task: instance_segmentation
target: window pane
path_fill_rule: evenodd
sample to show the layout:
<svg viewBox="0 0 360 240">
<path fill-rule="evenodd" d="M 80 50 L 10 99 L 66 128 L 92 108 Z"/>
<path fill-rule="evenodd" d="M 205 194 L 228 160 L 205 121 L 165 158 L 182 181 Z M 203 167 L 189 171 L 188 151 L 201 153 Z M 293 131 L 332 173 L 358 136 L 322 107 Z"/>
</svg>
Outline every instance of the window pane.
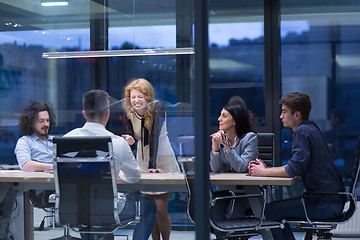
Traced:
<svg viewBox="0 0 360 240">
<path fill-rule="evenodd" d="M 14 1 L 2 1 L 0 11 L 2 17 L 8 21 L 0 26 L 0 146 L 2 150 L 0 156 L 0 164 L 17 164 L 13 151 L 17 140 L 23 134 L 18 131 L 18 118 L 22 110 L 31 100 L 52 102 L 57 116 L 57 127 L 51 131 L 51 135 L 61 135 L 84 124 L 85 120 L 82 114 L 82 100 L 84 93 L 94 88 L 100 88 L 110 92 L 112 104 L 110 120 L 106 127 L 117 134 L 124 134 L 123 120 L 124 114 L 122 103 L 124 85 L 134 78 L 145 78 L 150 81 L 155 90 L 155 98 L 164 105 L 167 115 L 167 134 L 176 158 L 182 156 L 194 156 L 194 121 L 192 92 L 193 70 L 193 55 L 143 56 L 45 59 L 41 57 L 44 52 L 67 52 L 97 50 L 114 50 L 160 48 L 178 48 L 193 47 L 193 24 L 192 1 L 159 0 L 153 1 L 144 0 L 70 1 L 68 6 L 58 7 L 42 7 L 39 1 L 26 0 Z M 169 203 L 169 211 L 173 220 L 173 224 L 183 226 L 189 224 L 193 226 L 186 214 L 186 193 L 172 193 Z"/>
<path fill-rule="evenodd" d="M 174 0 L 148 1 L 110 0 L 108 4 L 110 11 L 108 12 L 109 16 L 109 49 L 121 49 L 129 45 L 139 48 L 176 48 L 176 1 Z"/>
<path fill-rule="evenodd" d="M 248 109 L 254 114 L 251 114 L 251 123 L 253 127 L 265 126 L 264 75 L 264 34 L 263 1 L 258 0 L 249 2 L 244 0 L 240 1 L 219 1 L 213 0 L 209 2 L 209 42 L 210 46 L 209 53 L 210 74 L 211 118 L 211 126 L 213 131 L 217 130 L 218 126 L 217 120 L 222 108 L 229 100 L 233 96 L 240 96 L 245 102 Z"/>
<path fill-rule="evenodd" d="M 312 101 L 312 110 L 310 116 L 320 127 L 327 138 L 328 144 L 334 156 L 335 163 L 346 182 L 351 175 L 357 140 L 360 130 L 358 123 L 359 115 L 358 93 L 360 89 L 359 73 L 360 67 L 358 59 L 360 55 L 359 49 L 360 37 L 360 16 L 357 10 L 360 1 L 311 1 L 311 3 L 295 1 L 281 1 L 281 46 L 282 96 L 289 92 L 298 91 L 308 94 Z M 283 165 L 291 155 L 291 137 L 292 131 L 288 129 L 283 129 Z"/>
</svg>

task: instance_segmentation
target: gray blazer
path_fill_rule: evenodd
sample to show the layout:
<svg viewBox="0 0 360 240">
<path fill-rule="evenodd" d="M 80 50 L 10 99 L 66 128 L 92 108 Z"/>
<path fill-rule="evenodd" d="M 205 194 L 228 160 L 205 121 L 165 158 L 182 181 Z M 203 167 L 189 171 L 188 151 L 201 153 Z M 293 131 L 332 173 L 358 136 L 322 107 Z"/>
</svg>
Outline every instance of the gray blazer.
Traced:
<svg viewBox="0 0 360 240">
<path fill-rule="evenodd" d="M 211 149 L 210 158 L 210 167 L 213 172 L 248 172 L 248 166 L 249 162 L 255 160 L 258 156 L 258 138 L 255 132 L 249 132 L 241 139 L 237 138 L 234 148 L 227 153 L 226 152 L 224 147 L 220 143 L 219 147 L 220 151 L 218 152 L 213 152 Z"/>
</svg>

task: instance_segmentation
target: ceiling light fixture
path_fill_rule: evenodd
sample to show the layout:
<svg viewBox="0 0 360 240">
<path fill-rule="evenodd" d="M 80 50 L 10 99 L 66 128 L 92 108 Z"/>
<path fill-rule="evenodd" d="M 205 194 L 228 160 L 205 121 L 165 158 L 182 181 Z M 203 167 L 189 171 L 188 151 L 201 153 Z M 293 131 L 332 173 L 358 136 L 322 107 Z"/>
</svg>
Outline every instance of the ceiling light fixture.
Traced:
<svg viewBox="0 0 360 240">
<path fill-rule="evenodd" d="M 193 54 L 195 53 L 194 48 L 190 47 L 191 48 L 184 48 L 162 49 L 142 49 L 120 50 L 114 50 L 92 51 L 86 51 L 64 52 L 46 52 L 42 54 L 42 57 L 46 59 L 51 59 L 56 58 L 60 59 L 69 58 L 80 58 L 103 57 L 108 57 L 131 56 L 142 56 L 165 55 L 180 55 Z"/>
<path fill-rule="evenodd" d="M 52 6 L 67 6 L 69 4 L 68 1 L 54 0 L 41 0 L 41 6 L 51 7 Z"/>
</svg>

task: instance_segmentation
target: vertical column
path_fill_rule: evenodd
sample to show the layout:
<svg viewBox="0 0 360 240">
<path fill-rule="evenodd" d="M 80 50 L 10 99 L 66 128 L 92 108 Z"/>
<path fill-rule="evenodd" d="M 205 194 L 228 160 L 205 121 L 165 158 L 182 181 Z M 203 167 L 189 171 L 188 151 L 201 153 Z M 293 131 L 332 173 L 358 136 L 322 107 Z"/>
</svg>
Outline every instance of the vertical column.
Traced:
<svg viewBox="0 0 360 240">
<path fill-rule="evenodd" d="M 90 1 L 90 50 L 108 50 L 108 19 L 107 4 L 107 0 L 94 0 L 92 1 L 104 6 L 103 12 L 99 13 L 97 7 L 95 10 L 93 3 L 92 5 Z M 90 63 L 91 89 L 100 89 L 107 90 L 108 84 L 108 58 L 97 58 Z"/>
<path fill-rule="evenodd" d="M 279 119 L 280 109 L 278 101 L 280 100 L 281 94 L 281 73 L 280 66 L 281 62 L 280 55 L 281 46 L 280 33 L 279 0 L 274 0 L 270 1 L 264 0 L 264 34 L 265 42 L 264 40 L 265 48 L 265 78 L 266 100 L 266 114 L 267 118 L 265 122 L 269 123 L 273 122 L 275 124 L 269 127 L 275 132 L 275 144 L 277 148 L 276 150 L 281 150 L 281 127 Z M 278 161 L 274 164 L 279 165 L 279 151 L 275 157 Z"/>
<path fill-rule="evenodd" d="M 265 79 L 266 101 L 266 123 L 274 123 L 270 128 L 275 134 L 275 161 L 274 163 L 276 167 L 281 165 L 281 149 L 282 144 L 281 133 L 281 123 L 279 119 L 280 111 L 279 101 L 281 97 L 281 49 L 280 26 L 280 0 L 272 0 L 270 1 L 264 0 L 264 22 L 265 66 Z M 276 197 L 279 198 L 282 192 L 278 191 L 276 193 Z"/>
<path fill-rule="evenodd" d="M 208 28 L 208 0 L 194 0 L 195 42 L 195 79 L 194 88 L 195 98 L 195 147 L 196 151 L 195 168 L 195 193 L 195 205 L 196 239 L 198 240 L 209 239 L 209 188 L 210 184 L 209 177 L 209 99 L 209 79 Z"/>
<path fill-rule="evenodd" d="M 176 0 L 176 48 L 193 47 L 193 28 L 192 30 L 193 22 L 193 7 L 192 0 Z M 176 55 L 176 77 L 177 87 L 176 85 L 177 93 L 177 102 L 181 102 L 192 103 L 191 95 L 192 89 L 191 80 L 191 63 L 192 55 Z"/>
</svg>

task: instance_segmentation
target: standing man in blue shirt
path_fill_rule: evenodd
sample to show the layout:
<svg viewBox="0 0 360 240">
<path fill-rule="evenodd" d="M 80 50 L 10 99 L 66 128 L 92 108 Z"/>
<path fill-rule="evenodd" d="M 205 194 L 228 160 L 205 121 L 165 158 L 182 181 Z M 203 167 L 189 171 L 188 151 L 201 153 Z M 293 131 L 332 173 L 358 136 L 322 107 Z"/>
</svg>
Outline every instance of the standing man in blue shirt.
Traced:
<svg viewBox="0 0 360 240">
<path fill-rule="evenodd" d="M 296 177 L 297 176 L 301 177 L 304 186 L 307 191 L 334 192 L 344 192 L 344 186 L 341 178 L 335 166 L 324 136 L 317 125 L 312 121 L 308 120 L 311 109 L 311 102 L 308 95 L 296 92 L 285 95 L 280 101 L 282 105 L 282 112 L 280 116 L 284 127 L 288 127 L 294 130 L 292 144 L 292 156 L 289 160 L 287 165 L 279 167 L 266 168 L 266 166 L 260 159 L 250 162 L 249 167 L 249 171 L 252 176 Z M 342 212 L 346 200 L 345 197 L 330 195 L 310 195 L 304 200 L 308 210 L 309 218 L 325 219 L 339 216 Z M 267 219 L 281 221 L 279 220 L 290 218 L 306 218 L 300 197 L 271 202 L 266 206 L 265 215 Z M 288 240 L 295 239 L 292 233 L 290 226 L 286 224 L 283 230 L 276 229 L 271 230 L 275 240 Z"/>
<path fill-rule="evenodd" d="M 53 169 L 53 149 L 52 136 L 48 136 L 48 134 L 56 125 L 56 117 L 52 105 L 48 103 L 40 103 L 36 101 L 31 101 L 30 104 L 25 107 L 22 112 L 19 121 L 19 129 L 25 135 L 18 139 L 14 152 L 20 168 L 25 171 L 44 171 Z"/>
</svg>

